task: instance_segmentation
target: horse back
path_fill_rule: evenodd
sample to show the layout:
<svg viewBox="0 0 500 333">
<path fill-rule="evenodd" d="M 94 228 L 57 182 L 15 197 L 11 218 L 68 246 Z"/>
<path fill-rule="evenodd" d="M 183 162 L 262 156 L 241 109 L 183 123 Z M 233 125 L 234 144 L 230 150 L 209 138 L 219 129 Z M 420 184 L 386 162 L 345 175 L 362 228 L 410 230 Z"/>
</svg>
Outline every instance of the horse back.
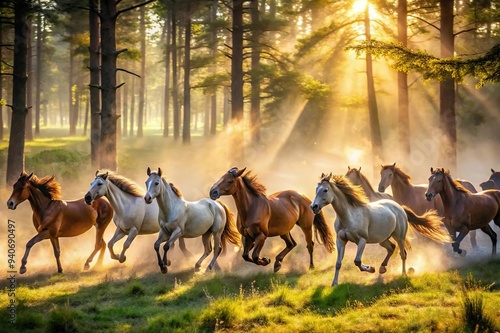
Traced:
<svg viewBox="0 0 500 333">
<path fill-rule="evenodd" d="M 488 190 L 480 192 L 466 195 L 467 200 L 464 201 L 462 212 L 462 215 L 470 215 L 470 222 L 473 228 L 479 227 L 492 220 L 499 214 L 500 210 L 500 190 Z"/>
<path fill-rule="evenodd" d="M 78 200 L 66 201 L 61 200 L 57 205 L 58 209 L 62 215 L 61 224 L 59 228 L 58 237 L 71 237 L 79 235 L 88 230 L 96 223 L 98 212 L 91 206 L 86 204 L 83 198 Z"/>
<path fill-rule="evenodd" d="M 311 200 L 306 196 L 292 190 L 285 190 L 287 191 L 276 192 L 268 197 L 268 202 L 270 210 L 269 236 L 277 236 L 290 231 L 296 223 L 304 227 L 313 223 L 314 215 L 310 208 Z"/>
</svg>

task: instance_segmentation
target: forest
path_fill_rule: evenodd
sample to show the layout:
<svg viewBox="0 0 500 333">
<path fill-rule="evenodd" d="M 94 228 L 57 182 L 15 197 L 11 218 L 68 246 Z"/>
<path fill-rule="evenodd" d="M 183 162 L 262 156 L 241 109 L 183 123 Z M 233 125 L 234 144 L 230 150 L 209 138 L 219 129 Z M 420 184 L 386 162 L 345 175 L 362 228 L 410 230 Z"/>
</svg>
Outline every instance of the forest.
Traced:
<svg viewBox="0 0 500 333">
<path fill-rule="evenodd" d="M 403 168 L 416 183 L 426 183 L 439 167 L 456 178 L 467 179 L 476 188 L 499 170 L 500 110 L 500 1 L 496 0 L 151 0 L 1 0 L 0 5 L 0 194 L 6 200 L 14 184 L 25 177 L 48 181 L 52 174 L 60 184 L 62 198 L 83 200 L 90 182 L 98 180 L 99 171 L 121 174 L 142 186 L 152 170 L 160 170 L 189 201 L 209 197 L 209 189 L 222 174 L 244 168 L 262 184 L 263 193 L 292 188 L 313 199 L 319 175 L 362 169 L 374 187 L 382 182 L 380 168 Z M 60 253 L 65 274 L 55 274 L 54 259 L 59 241 L 44 241 L 33 248 L 26 275 L 18 275 L 17 324 L 12 332 L 65 332 L 240 331 L 451 332 L 499 331 L 498 255 L 491 257 L 491 240 L 478 229 L 478 247 L 466 237 L 467 256 L 461 257 L 446 243 L 444 248 L 416 240 L 407 262 L 416 275 L 400 276 L 399 255 L 393 255 L 387 277 L 361 274 L 351 262 L 356 250 L 348 247 L 339 286 L 328 288 L 335 265 L 332 255 L 316 242 L 316 268 L 307 271 L 307 251 L 302 233 L 292 232 L 299 246 L 287 257 L 279 274 L 243 261 L 237 254 L 221 259 L 222 273 L 193 274 L 193 258 L 185 259 L 176 245 L 168 273 L 160 276 L 153 247 L 156 235 L 139 236 L 119 263 L 105 256 L 104 266 L 82 271 L 84 257 L 96 240 L 93 232 L 62 240 Z M 1 208 L 2 216 L 16 224 L 17 268 L 24 246 L 36 232 L 31 226 L 32 212 L 26 202 L 21 207 L 9 199 Z M 2 282 L 0 326 L 7 325 L 8 286 Z M 271 256 L 284 246 L 280 238 L 268 239 L 262 251 Z M 365 254 L 369 261 L 382 259 L 383 249 L 367 246 Z M 200 239 L 188 239 L 186 247 L 196 254 L 203 252 Z M 336 213 L 329 207 L 323 210 L 332 231 Z M 219 198 L 237 216 L 237 210 L 231 196 Z M 105 243 L 112 238 L 116 221 L 103 233 Z M 7 253 L 7 242 L 2 237 L 1 251 Z M 1 235 L 9 232 L 4 222 L 0 228 Z M 396 197 L 395 185 L 387 191 Z"/>
</svg>

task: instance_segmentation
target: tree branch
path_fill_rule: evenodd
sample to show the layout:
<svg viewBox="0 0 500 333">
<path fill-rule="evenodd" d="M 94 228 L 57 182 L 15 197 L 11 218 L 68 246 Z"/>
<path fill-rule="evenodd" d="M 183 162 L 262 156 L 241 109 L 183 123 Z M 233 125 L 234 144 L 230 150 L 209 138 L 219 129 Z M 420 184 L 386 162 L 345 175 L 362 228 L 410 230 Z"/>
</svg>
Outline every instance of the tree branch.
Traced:
<svg viewBox="0 0 500 333">
<path fill-rule="evenodd" d="M 144 6 L 157 0 L 148 0 L 144 2 L 136 5 L 131 6 L 127 8 L 120 10 L 116 12 L 115 17 L 116 18 L 120 15 L 128 11 Z M 117 0 L 116 3 L 117 5 L 120 1 L 121 3 L 121 0 Z"/>
</svg>

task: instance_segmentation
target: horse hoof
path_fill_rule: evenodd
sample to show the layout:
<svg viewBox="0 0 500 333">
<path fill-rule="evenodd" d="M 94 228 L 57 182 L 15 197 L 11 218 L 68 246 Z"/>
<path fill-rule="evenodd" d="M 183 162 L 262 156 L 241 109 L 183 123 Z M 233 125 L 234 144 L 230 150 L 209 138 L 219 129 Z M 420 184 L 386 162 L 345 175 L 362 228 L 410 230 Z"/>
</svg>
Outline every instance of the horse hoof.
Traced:
<svg viewBox="0 0 500 333">
<path fill-rule="evenodd" d="M 164 267 L 159 268 L 161 269 L 161 273 L 166 274 L 167 273 L 167 269 L 168 268 Z"/>
<path fill-rule="evenodd" d="M 90 266 L 87 262 L 84 266 L 84 271 L 86 271 L 90 269 Z"/>
<path fill-rule="evenodd" d="M 126 261 L 126 256 L 121 257 L 119 258 L 119 262 L 122 263 Z"/>
<path fill-rule="evenodd" d="M 265 266 L 267 265 L 272 261 L 268 258 L 262 258 L 262 265 Z"/>
<path fill-rule="evenodd" d="M 375 273 L 375 268 L 372 266 L 368 266 L 366 270 L 367 272 L 371 273 Z"/>
<path fill-rule="evenodd" d="M 196 265 L 194 269 L 195 272 L 199 272 L 200 270 L 200 266 Z M 208 271 L 208 268 L 207 269 Z"/>
<path fill-rule="evenodd" d="M 467 252 L 465 251 L 467 250 L 463 250 L 458 254 L 462 257 L 465 257 Z"/>
<path fill-rule="evenodd" d="M 315 267 L 312 263 L 309 267 L 309 270 L 311 270 L 315 269 Z"/>
<path fill-rule="evenodd" d="M 27 269 L 23 266 L 22 266 L 19 271 L 20 274 L 24 274 L 25 273 Z"/>
<path fill-rule="evenodd" d="M 274 266 L 274 272 L 278 272 L 281 268 L 282 266 L 280 262 L 276 262 Z"/>
<path fill-rule="evenodd" d="M 382 274 L 386 273 L 387 271 L 386 267 L 385 266 L 381 266 L 379 269 L 379 273 Z"/>
<path fill-rule="evenodd" d="M 171 264 L 171 260 L 167 260 L 166 262 L 166 266 L 170 266 Z"/>
</svg>

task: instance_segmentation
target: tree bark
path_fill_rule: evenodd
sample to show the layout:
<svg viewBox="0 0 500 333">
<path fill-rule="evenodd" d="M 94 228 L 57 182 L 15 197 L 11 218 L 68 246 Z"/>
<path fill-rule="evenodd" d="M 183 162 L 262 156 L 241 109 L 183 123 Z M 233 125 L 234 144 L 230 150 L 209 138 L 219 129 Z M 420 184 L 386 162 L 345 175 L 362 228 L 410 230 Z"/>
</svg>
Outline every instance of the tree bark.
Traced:
<svg viewBox="0 0 500 333">
<path fill-rule="evenodd" d="M 32 141 L 33 139 L 33 114 L 32 110 L 33 102 L 33 70 L 32 61 L 33 57 L 32 50 L 32 16 L 28 14 L 27 21 L 28 19 L 27 26 L 28 29 L 27 34 L 28 38 L 27 39 L 27 88 L 26 92 L 27 106 L 28 113 L 27 113 L 25 126 L 26 136 L 25 140 Z"/>
<path fill-rule="evenodd" d="M 183 130 L 183 144 L 189 144 L 191 140 L 190 130 L 191 116 L 191 107 L 190 84 L 190 55 L 191 49 L 190 45 L 191 41 L 191 20 L 189 12 L 189 4 L 188 7 L 185 28 L 184 63 L 184 95 Z"/>
<path fill-rule="evenodd" d="M 42 34 L 43 32 L 42 25 L 43 23 L 42 18 L 42 14 L 39 12 L 37 15 L 37 28 L 36 51 L 36 76 L 35 109 L 35 136 L 40 136 L 40 123 L 41 103 L 42 85 L 41 87 L 42 65 L 42 46 L 43 38 Z"/>
<path fill-rule="evenodd" d="M 174 8 L 172 15 L 172 88 L 173 118 L 173 122 L 174 140 L 178 140 L 180 133 L 180 114 L 178 97 L 178 74 L 177 51 L 177 24 L 176 11 Z"/>
<path fill-rule="evenodd" d="M 260 77 L 260 45 L 259 38 L 260 40 L 259 21 L 260 21 L 259 14 L 258 4 L 257 0 L 253 0 L 251 3 L 251 17 L 253 29 L 252 28 L 251 47 L 252 52 L 251 55 L 251 96 L 250 109 L 251 131 L 251 139 L 254 144 L 260 142 L 260 99 L 260 86 L 261 82 Z"/>
<path fill-rule="evenodd" d="M 14 30 L 15 34 L 14 41 L 14 57 L 12 95 L 12 119 L 10 129 L 10 133 L 7 162 L 6 184 L 11 185 L 18 179 L 19 175 L 24 169 L 25 125 L 26 117 L 28 111 L 26 104 L 27 64 L 27 47 L 30 36 L 26 34 L 29 32 L 27 18 L 29 15 L 30 5 L 30 1 L 26 0 L 19 0 L 14 3 Z"/>
<path fill-rule="evenodd" d="M 167 9 L 165 25 L 166 29 L 166 43 L 165 66 L 165 77 L 164 100 L 164 108 L 163 112 L 164 116 L 164 120 L 163 137 L 168 137 L 169 133 L 169 123 L 170 121 L 169 116 L 170 94 L 170 72 L 171 50 L 172 24 L 172 10 Z"/>
<path fill-rule="evenodd" d="M 398 74 L 398 130 L 398 137 L 400 146 L 401 160 L 407 161 L 411 153 L 410 140 L 409 104 L 409 100 L 407 78 L 407 74 L 401 71 Z M 398 41 L 407 47 L 407 0 L 398 0 Z"/>
<path fill-rule="evenodd" d="M 90 90 L 90 114 L 91 126 L 90 135 L 91 157 L 91 164 L 92 168 L 96 169 L 100 168 L 100 135 L 101 129 L 100 106 L 100 71 L 99 38 L 99 18 L 97 14 L 98 8 L 98 0 L 89 0 L 89 23 L 90 45 L 89 50 Z"/>
<path fill-rule="evenodd" d="M 143 137 L 144 115 L 145 99 L 145 92 L 146 60 L 146 47 L 145 8 L 143 5 L 140 9 L 140 28 L 141 50 L 141 63 L 139 95 L 138 115 L 137 124 L 137 137 Z"/>
<path fill-rule="evenodd" d="M 242 163 L 244 158 L 243 149 L 243 141 L 244 137 L 243 130 L 243 111 L 244 107 L 243 84 L 243 0 L 233 0 L 232 19 L 232 43 L 231 66 L 231 117 L 233 129 L 233 133 L 232 138 L 233 142 L 232 147 L 233 151 L 232 154 L 237 162 Z"/>
<path fill-rule="evenodd" d="M 217 89 L 218 88 L 214 87 L 211 95 L 210 102 L 210 132 L 209 130 L 210 135 L 216 135 L 217 117 Z M 211 37 L 211 54 L 214 60 L 217 53 L 217 28 L 212 26 Z M 211 20 L 214 24 L 217 20 L 218 0 L 213 0 L 211 10 Z M 211 70 L 212 74 L 215 74 L 217 70 L 217 66 L 212 66 Z"/>
</svg>

